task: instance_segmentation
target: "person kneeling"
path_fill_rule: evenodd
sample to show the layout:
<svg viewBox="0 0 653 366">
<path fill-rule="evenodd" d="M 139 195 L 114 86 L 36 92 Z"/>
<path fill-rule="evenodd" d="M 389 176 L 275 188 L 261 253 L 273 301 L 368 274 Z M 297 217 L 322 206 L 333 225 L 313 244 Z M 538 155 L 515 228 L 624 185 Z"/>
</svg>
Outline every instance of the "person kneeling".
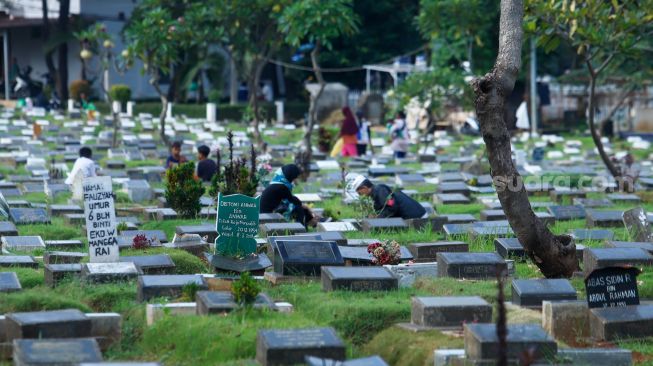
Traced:
<svg viewBox="0 0 653 366">
<path fill-rule="evenodd" d="M 306 227 L 310 226 L 313 227 L 317 225 L 317 219 L 312 213 L 308 207 L 304 205 L 297 197 L 292 194 L 292 190 L 294 186 L 293 182 L 298 178 L 301 172 L 299 167 L 294 164 L 287 164 L 277 170 L 269 185 L 261 194 L 260 209 L 260 213 L 279 213 L 284 215 L 287 220 L 293 220 L 300 223 Z"/>
<path fill-rule="evenodd" d="M 409 219 L 422 218 L 427 216 L 425 208 L 418 202 L 399 190 L 394 191 L 384 184 L 373 185 L 370 180 L 362 176 L 358 176 L 353 183 L 353 187 L 360 196 L 364 196 L 371 197 L 374 203 L 374 209 L 377 214 L 377 217 L 382 218 L 398 217 L 404 219 Z"/>
</svg>

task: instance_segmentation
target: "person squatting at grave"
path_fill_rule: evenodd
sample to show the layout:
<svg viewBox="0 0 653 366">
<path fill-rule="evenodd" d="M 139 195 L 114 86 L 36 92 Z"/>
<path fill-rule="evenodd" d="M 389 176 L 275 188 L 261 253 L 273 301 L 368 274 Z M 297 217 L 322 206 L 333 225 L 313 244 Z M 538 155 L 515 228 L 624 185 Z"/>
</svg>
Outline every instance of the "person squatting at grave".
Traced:
<svg viewBox="0 0 653 366">
<path fill-rule="evenodd" d="M 196 170 L 196 174 L 198 178 L 205 182 L 210 182 L 213 176 L 217 173 L 218 167 L 215 161 L 208 158 L 210 153 L 210 149 L 207 145 L 202 145 L 197 148 L 197 155 L 198 161 Z"/>
<path fill-rule="evenodd" d="M 170 149 L 171 155 L 167 158 L 165 168 L 169 169 L 180 164 L 186 163 L 188 161 L 181 153 L 181 142 L 176 141 L 172 145 Z"/>
<path fill-rule="evenodd" d="M 307 227 L 309 226 L 313 227 L 317 225 L 317 220 L 315 216 L 296 196 L 292 195 L 293 183 L 301 173 L 300 168 L 294 164 L 287 164 L 277 170 L 270 183 L 261 194 L 260 205 L 260 213 L 279 213 L 284 215 L 288 221 L 292 219 Z"/>
<path fill-rule="evenodd" d="M 371 197 L 374 202 L 374 209 L 377 213 L 377 217 L 382 218 L 399 217 L 403 219 L 409 219 L 422 218 L 427 216 L 425 208 L 418 202 L 408 196 L 400 190 L 393 190 L 385 184 L 372 184 L 370 180 L 361 175 L 354 179 L 352 186 L 359 195 Z"/>
<path fill-rule="evenodd" d="M 370 122 L 366 118 L 362 111 L 357 111 L 356 115 L 358 122 L 357 148 L 357 156 L 362 156 L 366 155 L 367 151 L 368 144 L 370 144 L 371 140 Z"/>
<path fill-rule="evenodd" d="M 354 156 L 358 156 L 357 149 L 357 142 L 358 144 L 357 136 L 359 132 L 359 128 L 356 122 L 356 119 L 349 107 L 343 107 L 342 112 L 345 118 L 342 122 L 340 132 L 340 136 L 343 141 L 342 156 L 349 157 Z"/>
<path fill-rule="evenodd" d="M 92 150 L 88 147 L 82 147 L 79 151 L 79 158 L 75 162 L 71 171 L 64 183 L 71 186 L 75 180 L 76 176 L 81 173 L 83 178 L 85 178 L 97 176 L 96 169 L 97 168 L 95 163 L 92 159 Z"/>
<path fill-rule="evenodd" d="M 409 142 L 409 133 L 406 121 L 406 115 L 402 110 L 396 113 L 396 117 L 392 123 L 388 127 L 388 132 L 390 136 L 391 147 L 394 152 L 395 159 L 401 159 L 405 158 L 408 150 Z"/>
</svg>

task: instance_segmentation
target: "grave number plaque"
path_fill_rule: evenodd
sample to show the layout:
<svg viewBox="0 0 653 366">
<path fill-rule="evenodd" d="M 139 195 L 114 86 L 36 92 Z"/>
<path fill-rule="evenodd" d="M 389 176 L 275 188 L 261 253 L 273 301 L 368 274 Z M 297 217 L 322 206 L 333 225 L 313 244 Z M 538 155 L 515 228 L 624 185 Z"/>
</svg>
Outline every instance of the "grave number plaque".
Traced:
<svg viewBox="0 0 653 366">
<path fill-rule="evenodd" d="M 258 234 L 260 197 L 254 198 L 240 194 L 224 196 L 219 193 L 218 200 L 218 209 L 216 222 L 217 226 L 216 229 L 218 236 L 215 241 L 216 247 L 216 253 L 223 256 L 244 258 L 256 252 L 257 245 L 254 237 Z"/>
<path fill-rule="evenodd" d="M 90 262 L 118 262 L 119 254 L 119 248 L 117 240 L 116 221 L 115 217 L 114 198 L 112 191 L 112 184 L 111 177 L 107 176 L 93 177 L 84 179 L 83 185 L 84 213 L 86 221 L 87 235 L 89 246 L 89 250 Z"/>
<path fill-rule="evenodd" d="M 637 276 L 640 272 L 637 268 L 611 267 L 608 267 L 595 270 L 585 278 L 585 283 L 588 307 L 591 308 L 624 307 L 630 305 L 640 305 L 639 297 L 637 285 Z"/>
</svg>

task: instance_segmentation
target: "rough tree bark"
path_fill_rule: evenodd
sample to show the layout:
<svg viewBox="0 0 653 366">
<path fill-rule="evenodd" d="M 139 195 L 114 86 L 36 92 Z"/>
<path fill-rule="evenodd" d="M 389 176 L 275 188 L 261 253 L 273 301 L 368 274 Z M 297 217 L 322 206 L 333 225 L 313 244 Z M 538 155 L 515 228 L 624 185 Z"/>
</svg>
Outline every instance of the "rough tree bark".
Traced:
<svg viewBox="0 0 653 366">
<path fill-rule="evenodd" d="M 547 278 L 570 277 L 578 267 L 575 244 L 569 235 L 554 235 L 533 212 L 521 176 L 517 171 L 512 159 L 510 137 L 504 117 L 505 101 L 512 91 L 521 65 L 522 25 L 524 8 L 522 0 L 501 0 L 501 8 L 498 56 L 494 68 L 486 75 L 473 81 L 473 87 L 476 95 L 475 106 L 480 125 L 482 135 L 486 145 L 492 175 L 500 202 L 514 232 L 528 255 Z"/>
<path fill-rule="evenodd" d="M 618 189 L 624 191 L 632 191 L 633 185 L 626 181 L 622 175 L 621 171 L 612 161 L 605 150 L 602 142 L 600 133 L 595 121 L 596 95 L 596 85 L 599 74 L 605 69 L 613 57 L 609 56 L 598 68 L 594 68 L 590 60 L 586 60 L 586 64 L 590 78 L 588 97 L 588 123 L 593 141 L 605 166 L 617 182 Z M 617 110 L 624 102 L 631 90 L 630 88 L 627 88 L 620 96 L 617 102 L 598 125 L 601 127 L 615 114 Z"/>
<path fill-rule="evenodd" d="M 252 122 L 254 130 L 253 135 L 258 146 L 261 146 L 263 141 L 260 132 L 259 124 L 261 119 L 260 116 L 259 104 L 257 92 L 261 75 L 267 60 L 256 55 L 252 65 L 252 69 L 249 78 L 249 102 L 253 112 L 253 116 L 254 120 Z"/>
<path fill-rule="evenodd" d="M 67 41 L 63 41 L 58 48 L 58 64 L 57 91 L 62 104 L 68 100 L 68 46 Z M 61 36 L 65 35 L 68 31 L 70 0 L 60 0 L 59 3 L 58 31 Z"/>
<path fill-rule="evenodd" d="M 43 23 L 42 28 L 42 38 L 45 44 L 47 43 L 50 37 L 50 28 L 48 14 L 49 11 L 48 8 L 47 0 L 42 0 L 42 19 Z M 53 49 L 45 53 L 45 61 L 48 72 L 50 76 L 54 80 L 56 89 L 58 79 L 57 70 L 54 63 L 53 58 L 54 49 Z M 62 100 L 62 106 L 65 101 Z"/>
<path fill-rule="evenodd" d="M 168 99 L 166 94 L 162 92 L 158 80 L 155 75 L 150 81 L 151 85 L 154 87 L 160 98 L 161 103 L 162 107 L 159 117 L 160 125 L 160 137 L 162 141 L 167 145 L 165 146 L 170 146 L 171 144 L 168 138 L 165 133 L 166 123 L 166 115 L 168 103 Z"/>
<path fill-rule="evenodd" d="M 321 45 L 319 41 L 316 41 L 315 47 L 311 53 L 311 59 L 312 65 L 319 87 L 317 94 L 313 97 L 311 99 L 309 108 L 308 119 L 305 132 L 303 138 L 303 143 L 305 151 L 305 156 L 310 164 L 312 157 L 312 144 L 311 137 L 315 126 L 317 122 L 317 103 L 324 91 L 326 84 L 318 62 Z"/>
</svg>

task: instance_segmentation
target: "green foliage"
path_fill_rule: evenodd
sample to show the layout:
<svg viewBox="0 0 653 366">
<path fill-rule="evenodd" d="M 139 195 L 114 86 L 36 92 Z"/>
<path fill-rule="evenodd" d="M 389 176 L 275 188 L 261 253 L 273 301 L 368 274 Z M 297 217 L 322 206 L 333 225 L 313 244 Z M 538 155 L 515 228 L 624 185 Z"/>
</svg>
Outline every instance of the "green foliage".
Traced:
<svg viewBox="0 0 653 366">
<path fill-rule="evenodd" d="M 206 273 L 208 269 L 204 262 L 199 258 L 184 250 L 155 247 L 151 247 L 145 250 L 134 250 L 132 249 L 121 252 L 121 255 L 129 256 L 144 255 L 165 254 L 169 255 L 172 261 L 175 265 L 174 274 L 189 274 Z"/>
<path fill-rule="evenodd" d="M 165 193 L 165 197 L 170 207 L 176 211 L 181 217 L 188 218 L 196 217 L 201 210 L 200 199 L 204 192 L 204 188 L 201 182 L 195 179 L 194 175 L 195 169 L 195 164 L 191 162 L 169 168 L 166 172 Z"/>
<path fill-rule="evenodd" d="M 44 275 L 43 270 L 39 269 L 25 268 L 15 267 L 17 268 L 11 268 L 11 272 L 15 272 L 20 282 L 23 289 L 27 289 L 42 285 L 44 284 Z"/>
<path fill-rule="evenodd" d="M 219 89 L 212 89 L 208 94 L 208 101 L 214 103 L 219 103 L 221 98 L 222 98 L 222 91 Z"/>
<path fill-rule="evenodd" d="M 285 41 L 296 48 L 306 41 L 312 43 L 319 44 L 330 50 L 332 46 L 332 40 L 344 35 L 350 35 L 357 32 L 359 21 L 352 8 L 353 0 L 333 0 L 329 1 L 313 0 L 297 0 L 284 9 L 279 20 L 279 28 L 281 33 L 285 34 Z"/>
<path fill-rule="evenodd" d="M 115 85 L 111 86 L 110 93 L 112 100 L 118 101 L 122 104 L 127 103 L 131 98 L 131 90 L 128 85 L 120 84 Z"/>
<path fill-rule="evenodd" d="M 240 275 L 239 280 L 234 281 L 232 284 L 231 291 L 234 298 L 235 302 L 242 306 L 248 307 L 253 305 L 258 295 L 261 291 L 261 287 L 249 272 L 245 272 Z"/>
<path fill-rule="evenodd" d="M 69 89 L 70 97 L 77 101 L 81 101 L 81 94 L 85 94 L 87 98 L 89 98 L 92 90 L 90 85 L 88 81 L 84 80 L 75 80 L 70 84 Z"/>
<path fill-rule="evenodd" d="M 4 313 L 17 312 L 25 312 L 51 310 L 66 309 L 78 309 L 84 312 L 92 312 L 91 308 L 78 300 L 70 297 L 64 294 L 51 293 L 47 296 L 43 296 L 43 288 L 37 288 L 25 290 L 18 292 L 4 295 L 0 295 L 3 301 L 0 301 L 0 312 Z"/>
<path fill-rule="evenodd" d="M 219 194 L 228 195 L 240 193 L 252 197 L 256 195 L 258 185 L 261 178 L 256 164 L 257 154 L 253 145 L 251 146 L 249 160 L 244 157 L 238 158 L 234 158 L 233 153 L 233 134 L 230 130 L 227 134 L 229 159 L 229 163 L 222 165 L 222 155 L 218 152 L 217 161 L 218 169 L 217 173 L 213 176 L 207 193 L 216 201 Z"/>
<path fill-rule="evenodd" d="M 192 282 L 187 284 L 182 287 L 182 294 L 183 298 L 187 301 L 193 301 L 196 297 L 197 292 L 200 290 L 200 286 L 196 283 Z"/>
</svg>

